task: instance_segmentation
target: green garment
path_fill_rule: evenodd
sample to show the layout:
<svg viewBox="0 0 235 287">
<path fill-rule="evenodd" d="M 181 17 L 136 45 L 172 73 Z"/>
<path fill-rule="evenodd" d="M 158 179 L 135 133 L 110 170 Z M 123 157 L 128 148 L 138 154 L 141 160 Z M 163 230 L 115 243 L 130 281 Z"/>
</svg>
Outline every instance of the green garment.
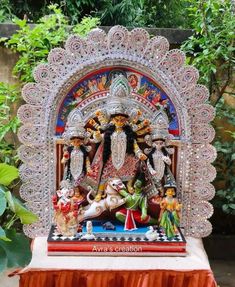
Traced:
<svg viewBox="0 0 235 287">
<path fill-rule="evenodd" d="M 164 228 L 165 233 L 168 238 L 172 238 L 176 235 L 175 228 L 179 226 L 179 218 L 177 212 L 175 211 L 169 212 L 171 211 L 165 210 L 162 215 L 161 218 L 159 226 Z"/>
</svg>

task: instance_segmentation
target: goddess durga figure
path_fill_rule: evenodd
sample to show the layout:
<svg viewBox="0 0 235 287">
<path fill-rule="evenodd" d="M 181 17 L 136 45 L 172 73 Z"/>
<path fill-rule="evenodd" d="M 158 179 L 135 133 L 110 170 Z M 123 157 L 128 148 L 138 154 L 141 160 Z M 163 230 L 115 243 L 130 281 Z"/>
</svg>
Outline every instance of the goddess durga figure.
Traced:
<svg viewBox="0 0 235 287">
<path fill-rule="evenodd" d="M 102 197 L 105 184 L 109 178 L 119 177 L 123 182 L 127 182 L 129 192 L 131 192 L 131 183 L 135 176 L 139 166 L 139 162 L 147 159 L 146 156 L 138 146 L 137 139 L 143 135 L 150 131 L 148 120 L 140 120 L 141 112 L 136 110 L 130 112 L 130 106 L 128 103 L 128 98 L 130 101 L 130 88 L 127 79 L 123 76 L 118 76 L 112 82 L 106 104 L 105 109 L 96 111 L 94 118 L 89 121 L 91 128 L 88 129 L 92 136 L 92 140 L 96 143 L 100 143 L 93 160 L 90 171 L 87 175 L 86 181 L 96 190 L 98 190 L 94 200 L 99 201 Z"/>
</svg>

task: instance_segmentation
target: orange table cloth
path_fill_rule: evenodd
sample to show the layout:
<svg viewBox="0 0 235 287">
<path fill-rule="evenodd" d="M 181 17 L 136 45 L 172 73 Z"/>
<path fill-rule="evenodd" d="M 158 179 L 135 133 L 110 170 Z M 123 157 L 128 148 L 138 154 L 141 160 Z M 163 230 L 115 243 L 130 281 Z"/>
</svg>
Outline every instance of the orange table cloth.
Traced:
<svg viewBox="0 0 235 287">
<path fill-rule="evenodd" d="M 32 260 L 30 264 L 20 272 L 20 287 L 215 287 L 216 283 L 214 279 L 213 272 L 211 271 L 207 257 L 200 239 L 191 238 L 187 238 L 187 249 L 188 253 L 186 257 L 111 257 L 91 256 L 87 257 L 75 256 L 47 256 L 46 251 L 46 238 L 36 238 L 34 243 Z"/>
<path fill-rule="evenodd" d="M 212 272 L 207 270 L 184 271 L 162 270 L 128 271 L 124 270 L 106 271 L 71 270 L 49 270 L 47 271 L 30 271 L 20 275 L 20 286 L 23 287 L 107 287 L 181 287 L 215 287 L 216 285 Z"/>
</svg>

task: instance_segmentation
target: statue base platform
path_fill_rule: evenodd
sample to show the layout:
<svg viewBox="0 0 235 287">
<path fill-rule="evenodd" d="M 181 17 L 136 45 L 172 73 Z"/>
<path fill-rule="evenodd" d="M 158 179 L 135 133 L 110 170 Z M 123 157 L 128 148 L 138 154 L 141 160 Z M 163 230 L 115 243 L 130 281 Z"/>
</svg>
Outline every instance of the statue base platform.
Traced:
<svg viewBox="0 0 235 287">
<path fill-rule="evenodd" d="M 160 228 L 156 228 L 154 231 L 154 239 L 148 239 L 147 237 L 151 237 L 151 233 L 148 227 L 138 227 L 138 229 L 130 231 L 124 230 L 123 225 L 112 221 L 111 226 L 112 230 L 106 230 L 104 226 L 106 222 L 102 221 L 92 221 L 94 239 L 87 239 L 83 237 L 86 233 L 84 227 L 81 233 L 77 233 L 76 236 L 67 237 L 57 233 L 55 226 L 52 226 L 47 241 L 47 254 L 52 256 L 59 255 L 72 255 L 70 256 L 78 255 L 109 256 L 186 256 L 186 241 L 180 229 L 177 235 L 172 238 L 168 238 Z M 146 232 L 150 233 L 146 237 Z"/>
</svg>

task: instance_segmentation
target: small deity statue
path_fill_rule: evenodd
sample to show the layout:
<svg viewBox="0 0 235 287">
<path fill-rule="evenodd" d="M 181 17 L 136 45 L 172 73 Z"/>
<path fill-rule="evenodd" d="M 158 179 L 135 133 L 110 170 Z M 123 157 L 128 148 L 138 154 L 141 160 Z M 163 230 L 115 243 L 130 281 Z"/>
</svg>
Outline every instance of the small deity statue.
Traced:
<svg viewBox="0 0 235 287">
<path fill-rule="evenodd" d="M 173 187 L 168 187 L 165 192 L 165 196 L 162 200 L 160 204 L 161 212 L 160 210 L 159 221 L 159 226 L 163 229 L 165 233 L 168 238 L 172 238 L 178 233 L 178 229 L 180 222 L 180 212 L 182 208 L 182 206 L 174 196 L 175 196 L 175 188 Z"/>
<path fill-rule="evenodd" d="M 64 175 L 64 179 L 69 180 L 73 186 L 78 186 L 81 180 L 86 173 L 90 171 L 90 161 L 88 156 L 89 148 L 91 148 L 85 145 L 88 139 L 86 131 L 83 126 L 84 126 L 82 119 L 77 119 L 76 126 L 68 126 L 63 136 L 68 143 L 69 141 L 69 145 L 64 148 L 63 157 L 61 161 L 65 166 Z"/>
<path fill-rule="evenodd" d="M 79 206 L 76 201 L 75 203 L 72 199 L 72 196 L 74 196 L 74 190 L 73 190 L 70 182 L 65 180 L 63 180 L 60 185 L 61 185 L 61 189 L 56 192 L 58 196 L 54 195 L 52 201 L 53 201 L 54 213 L 54 219 L 58 233 L 68 237 L 73 236 L 75 236 L 77 231 L 78 225 L 78 221 L 77 219 Z"/>
<path fill-rule="evenodd" d="M 128 182 L 134 178 L 137 170 L 139 161 L 143 161 L 147 159 L 146 155 L 142 152 L 137 143 L 137 135 L 144 133 L 143 130 L 146 130 L 148 123 L 146 120 L 138 125 L 135 123 L 139 120 L 135 117 L 131 117 L 131 113 L 127 110 L 128 106 L 128 97 L 130 94 L 130 88 L 127 79 L 123 76 L 119 76 L 113 80 L 110 89 L 110 94 L 107 99 L 105 110 L 105 112 L 98 110 L 96 114 L 97 119 L 90 119 L 89 124 L 93 127 L 88 130 L 93 136 L 93 141 L 100 144 L 94 157 L 91 167 L 91 172 L 87 174 L 87 179 L 90 185 L 96 190 L 99 190 L 94 200 L 98 201 L 101 200 L 105 184 L 110 178 L 118 177 L 124 182 Z"/>
<path fill-rule="evenodd" d="M 141 180 L 137 179 L 134 184 L 134 193 L 130 194 L 126 189 L 125 185 L 123 183 L 123 187 L 119 189 L 119 194 L 124 197 L 126 202 L 125 203 L 124 208 L 122 208 L 118 211 L 117 211 L 115 215 L 118 220 L 124 223 L 125 223 L 124 230 L 132 230 L 137 229 L 136 224 L 136 222 L 143 224 L 155 224 L 157 223 L 157 219 L 151 218 L 147 213 L 147 198 L 143 192 L 142 193 L 142 188 L 143 184 Z"/>
<path fill-rule="evenodd" d="M 168 131 L 168 120 L 166 115 L 162 112 L 158 112 L 156 119 L 153 119 L 154 125 L 152 125 L 151 140 L 151 149 L 146 149 L 145 151 L 148 155 L 147 166 L 149 171 L 152 176 L 155 185 L 158 190 L 162 190 L 163 186 L 162 182 L 164 179 L 164 186 L 173 186 L 171 185 L 177 186 L 173 175 L 170 169 L 171 161 L 170 156 L 175 150 L 167 146 L 167 142 L 170 138 L 170 135 Z"/>
<path fill-rule="evenodd" d="M 86 224 L 86 234 L 81 237 L 81 239 L 84 239 L 91 240 L 95 239 L 95 235 L 93 234 L 93 230 L 92 221 L 87 221 Z"/>
</svg>

